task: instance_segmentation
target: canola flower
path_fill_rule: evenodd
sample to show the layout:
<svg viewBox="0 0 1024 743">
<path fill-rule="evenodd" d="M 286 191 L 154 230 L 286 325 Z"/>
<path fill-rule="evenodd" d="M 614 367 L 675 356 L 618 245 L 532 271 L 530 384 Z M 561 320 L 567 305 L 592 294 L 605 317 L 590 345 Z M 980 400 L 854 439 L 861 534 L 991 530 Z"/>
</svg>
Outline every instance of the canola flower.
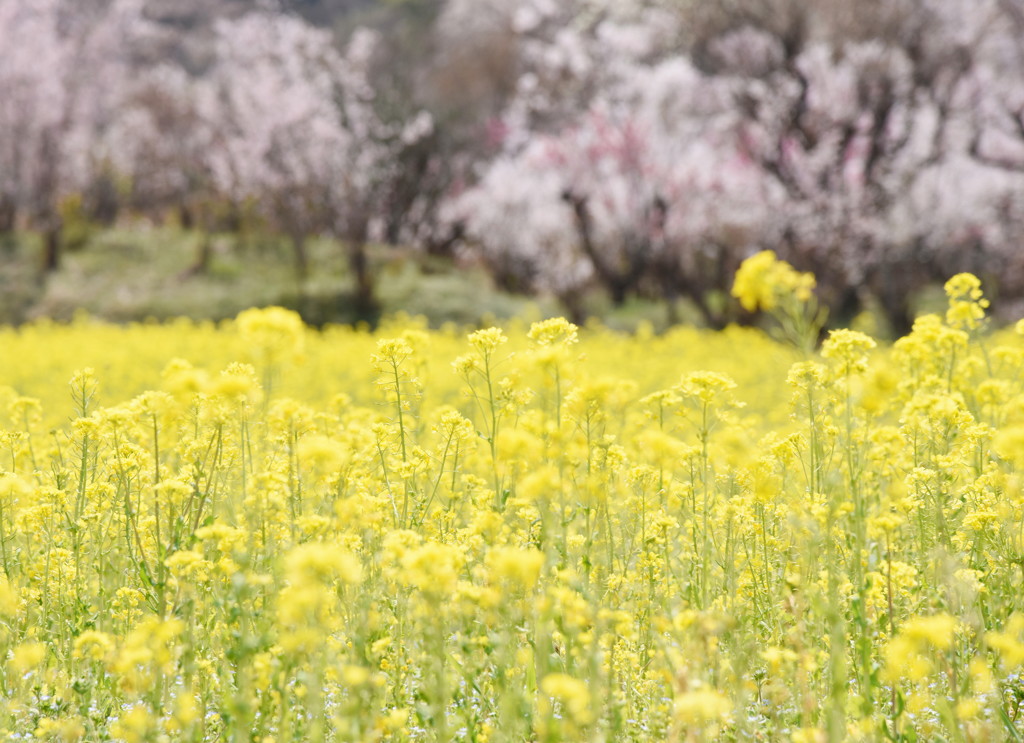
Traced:
<svg viewBox="0 0 1024 743">
<path fill-rule="evenodd" d="M 772 311 L 791 297 L 800 302 L 808 302 L 811 298 L 816 282 L 814 274 L 796 271 L 788 262 L 778 259 L 774 251 L 764 250 L 744 260 L 736 274 L 732 293 L 748 312 L 759 310 Z"/>
<path fill-rule="evenodd" d="M 1017 740 L 1024 736 L 1024 616 L 1019 581 L 1024 552 L 1024 325 L 993 333 L 980 281 L 964 274 L 949 281 L 949 313 L 920 317 L 909 335 L 889 346 L 853 330 L 834 329 L 816 352 L 799 333 L 783 343 L 753 329 L 623 334 L 555 319 L 466 332 L 396 317 L 376 332 L 338 327 L 314 333 L 285 309 L 249 310 L 233 322 L 112 327 L 81 319 L 68 326 L 41 323 L 0 333 L 0 690 L 0 739 L 59 741 L 828 741 Z M 736 291 L 749 310 L 790 308 L 813 327 L 813 279 L 764 254 L 741 269 Z"/>
<path fill-rule="evenodd" d="M 752 255 L 743 261 L 737 271 L 731 293 L 747 312 L 763 311 L 775 319 L 779 336 L 809 352 L 813 347 L 827 317 L 826 308 L 818 306 L 814 294 L 816 279 L 812 273 L 799 271 L 786 261 L 779 259 L 773 250 L 765 250 Z"/>
</svg>

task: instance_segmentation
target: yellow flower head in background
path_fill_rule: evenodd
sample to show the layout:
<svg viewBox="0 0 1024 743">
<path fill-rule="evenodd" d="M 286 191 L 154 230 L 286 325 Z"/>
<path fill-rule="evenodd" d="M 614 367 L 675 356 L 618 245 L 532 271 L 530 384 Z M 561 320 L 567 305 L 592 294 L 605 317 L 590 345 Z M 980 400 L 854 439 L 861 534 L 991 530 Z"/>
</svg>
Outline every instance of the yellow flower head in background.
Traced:
<svg viewBox="0 0 1024 743">
<path fill-rule="evenodd" d="M 290 585 L 331 584 L 338 580 L 350 584 L 358 584 L 363 578 L 363 569 L 359 558 L 349 550 L 338 545 L 319 542 L 311 542 L 294 547 L 285 557 L 285 573 Z"/>
<path fill-rule="evenodd" d="M 800 303 L 805 303 L 811 299 L 816 283 L 814 275 L 808 272 L 799 272 L 788 262 L 778 259 L 774 251 L 766 250 L 758 253 L 744 260 L 737 271 L 731 293 L 749 313 L 759 309 L 771 312 L 785 296 L 794 296 Z"/>
<path fill-rule="evenodd" d="M 528 332 L 528 338 L 539 346 L 570 345 L 578 342 L 578 327 L 574 324 L 561 317 L 557 317 L 542 321 L 533 323 Z"/>
<path fill-rule="evenodd" d="M 944 288 L 949 300 L 949 304 L 946 315 L 946 321 L 951 327 L 970 330 L 978 328 L 985 319 L 985 312 L 989 305 L 989 301 L 983 297 L 980 280 L 971 273 L 959 273 L 947 281 Z"/>
<path fill-rule="evenodd" d="M 469 335 L 468 338 L 469 344 L 482 355 L 488 355 L 497 349 L 501 345 L 508 342 L 508 337 L 504 334 L 500 328 L 494 327 L 479 330 Z"/>
<path fill-rule="evenodd" d="M 305 326 L 299 314 L 281 307 L 251 308 L 240 313 L 235 320 L 241 336 L 260 354 L 262 363 L 274 363 L 298 359 L 304 350 L 305 334 Z"/>
<path fill-rule="evenodd" d="M 585 682 L 563 673 L 551 673 L 544 677 L 541 683 L 542 691 L 561 705 L 565 714 L 577 725 L 587 725 L 592 719 L 590 690 Z"/>
<path fill-rule="evenodd" d="M 386 372 L 400 366 L 413 355 L 414 350 L 405 338 L 384 338 L 377 341 L 376 352 L 371 358 L 375 369 L 380 372 Z"/>
<path fill-rule="evenodd" d="M 512 547 L 494 547 L 488 552 L 487 563 L 493 575 L 525 590 L 530 590 L 535 586 L 540 576 L 545 560 L 544 553 L 534 548 L 523 549 Z"/>
<path fill-rule="evenodd" d="M 712 689 L 698 689 L 678 695 L 674 703 L 674 714 L 677 721 L 686 726 L 701 726 L 722 719 L 731 711 L 732 705 L 728 698 L 719 691 Z"/>
<path fill-rule="evenodd" d="M 876 342 L 865 334 L 858 331 L 846 329 L 831 330 L 829 336 L 822 346 L 822 356 L 836 361 L 844 374 L 860 373 L 867 370 L 869 352 L 877 346 Z"/>
<path fill-rule="evenodd" d="M 46 657 L 47 647 L 44 642 L 31 641 L 15 646 L 7 663 L 16 674 L 25 674 L 42 664 Z"/>
<path fill-rule="evenodd" d="M 915 616 L 908 619 L 895 637 L 888 642 L 884 649 L 885 665 L 884 676 L 891 681 L 906 678 L 912 681 L 921 681 L 934 671 L 935 667 L 930 657 L 935 652 L 945 652 L 953 646 L 958 619 L 948 614 L 941 613 L 929 616 Z"/>
</svg>

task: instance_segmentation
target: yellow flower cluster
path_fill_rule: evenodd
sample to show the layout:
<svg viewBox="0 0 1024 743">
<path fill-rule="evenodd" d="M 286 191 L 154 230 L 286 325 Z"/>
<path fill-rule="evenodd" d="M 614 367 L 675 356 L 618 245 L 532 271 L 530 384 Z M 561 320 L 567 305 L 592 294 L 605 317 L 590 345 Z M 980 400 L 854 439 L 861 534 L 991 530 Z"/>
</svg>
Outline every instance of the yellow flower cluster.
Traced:
<svg viewBox="0 0 1024 743">
<path fill-rule="evenodd" d="M 983 297 L 980 279 L 970 273 L 960 273 L 948 280 L 944 288 L 949 300 L 949 305 L 946 315 L 946 322 L 952 327 L 970 330 L 977 329 L 985 317 L 985 312 L 989 305 L 989 301 Z"/>
<path fill-rule="evenodd" d="M 755 254 L 742 262 L 736 274 L 732 290 L 732 294 L 749 313 L 758 310 L 770 311 L 776 308 L 784 298 L 791 295 L 801 302 L 806 302 L 810 300 L 816 284 L 814 274 L 796 271 L 791 264 L 778 258 L 774 251 L 766 250 Z"/>
<path fill-rule="evenodd" d="M 826 309 L 818 306 L 814 294 L 816 279 L 812 273 L 797 271 L 790 263 L 779 259 L 773 251 L 767 250 L 758 253 L 744 260 L 737 271 L 731 293 L 747 312 L 762 311 L 772 316 L 777 324 L 777 330 L 786 341 L 791 342 L 809 352 L 816 343 L 827 316 Z"/>
<path fill-rule="evenodd" d="M 348 328 L 308 329 L 284 309 L 250 310 L 231 322 L 112 327 L 88 321 L 0 330 L 0 634 L 0 730 L 17 740 L 220 741 L 649 741 L 1000 740 L 1024 737 L 1019 680 L 1024 654 L 1020 575 L 1024 545 L 1024 333 L 986 328 L 980 282 L 962 275 L 949 282 L 950 314 L 922 316 L 908 336 L 886 345 L 854 330 L 834 329 L 818 351 L 775 341 L 759 330 L 733 327 L 717 333 L 682 327 L 632 336 L 556 319 L 468 331 L 396 317 L 375 332 Z M 743 265 L 735 291 L 749 309 L 809 305 L 813 280 L 764 253 Z"/>
</svg>

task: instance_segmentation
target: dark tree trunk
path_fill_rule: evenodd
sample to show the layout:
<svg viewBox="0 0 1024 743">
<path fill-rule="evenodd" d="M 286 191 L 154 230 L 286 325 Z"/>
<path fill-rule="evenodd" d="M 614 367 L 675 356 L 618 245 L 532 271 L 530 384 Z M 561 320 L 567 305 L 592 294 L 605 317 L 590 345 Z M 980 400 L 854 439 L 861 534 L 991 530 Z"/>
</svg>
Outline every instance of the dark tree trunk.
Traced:
<svg viewBox="0 0 1024 743">
<path fill-rule="evenodd" d="M 911 302 L 914 280 L 908 266 L 898 266 L 890 264 L 883 264 L 874 273 L 869 284 L 871 291 L 878 303 L 882 314 L 894 338 L 902 337 L 911 331 L 914 319 Z"/>
<path fill-rule="evenodd" d="M 593 221 L 586 198 L 566 190 L 561 197 L 572 208 L 582 249 L 592 263 L 597 278 L 610 294 L 614 305 L 621 306 L 631 292 L 635 292 L 650 268 L 652 249 L 650 233 L 626 235 L 624 247 L 625 256 L 620 261 L 608 260 L 601 255 L 593 238 Z M 664 221 L 665 208 L 658 199 L 652 207 L 652 213 L 648 215 L 654 226 L 659 218 Z"/>
<path fill-rule="evenodd" d="M 607 282 L 608 284 L 608 289 L 614 306 L 621 307 L 625 302 L 629 288 L 625 282 L 616 280 L 611 280 Z"/>
<path fill-rule="evenodd" d="M 352 299 L 352 303 L 357 315 L 365 319 L 373 318 L 378 308 L 374 284 L 367 253 L 367 244 L 369 236 L 369 224 L 365 218 L 360 218 L 351 224 L 346 237 L 346 250 L 348 267 L 355 284 Z"/>
<path fill-rule="evenodd" d="M 349 268 L 355 282 L 355 289 L 353 297 L 353 301 L 355 308 L 360 315 L 370 314 L 376 307 L 376 301 L 373 282 L 370 272 L 365 240 L 350 239 L 347 246 Z"/>
<path fill-rule="evenodd" d="M 679 320 L 679 288 L 677 279 L 667 272 L 663 273 L 662 288 L 662 298 L 666 305 L 666 317 L 667 321 L 670 326 L 678 324 Z"/>
<path fill-rule="evenodd" d="M 914 319 L 913 312 L 910 307 L 908 288 L 888 287 L 886 291 L 882 292 L 877 296 L 883 312 L 894 338 L 904 337 L 912 330 Z"/>
<path fill-rule="evenodd" d="M 17 216 L 17 208 L 13 199 L 0 197 L 0 234 L 13 232 L 16 224 Z"/>
<path fill-rule="evenodd" d="M 105 226 L 112 226 L 117 219 L 120 209 L 120 199 L 114 179 L 109 172 L 104 171 L 93 184 L 88 210 L 89 218 Z"/>
<path fill-rule="evenodd" d="M 592 219 L 586 198 L 568 191 L 562 193 L 563 200 L 572 208 L 580 241 L 580 246 L 591 262 L 598 280 L 609 292 L 615 305 L 620 306 L 624 301 L 627 287 L 625 287 L 618 276 L 607 264 L 598 252 L 593 240 Z"/>
<path fill-rule="evenodd" d="M 205 275 L 209 270 L 213 252 L 213 241 L 209 232 L 204 231 L 198 244 L 194 261 L 178 275 L 178 280 L 183 281 L 198 275 Z"/>
<path fill-rule="evenodd" d="M 587 316 L 582 304 L 582 292 L 574 290 L 570 290 L 560 294 L 559 299 L 568 314 L 570 321 L 579 326 L 584 325 Z"/>
<path fill-rule="evenodd" d="M 48 129 L 44 135 L 42 152 L 40 153 L 41 169 L 36 192 L 36 223 L 42 231 L 43 241 L 43 251 L 41 265 L 41 278 L 59 269 L 61 259 L 61 241 L 62 223 L 58 207 L 58 188 L 59 182 L 58 165 L 60 161 L 56 132 Z"/>
<path fill-rule="evenodd" d="M 727 324 L 726 317 L 720 312 L 715 311 L 709 304 L 707 294 L 701 290 L 696 290 L 690 293 L 694 302 L 701 314 L 705 324 L 709 328 L 716 330 L 722 330 Z"/>
<path fill-rule="evenodd" d="M 428 255 L 442 257 L 452 257 L 454 252 L 454 246 L 459 242 L 465 238 L 466 230 L 464 222 L 460 221 L 452 225 L 448 235 L 442 238 L 429 240 L 426 247 Z"/>
<path fill-rule="evenodd" d="M 852 321 L 863 309 L 863 302 L 857 286 L 845 286 L 840 290 L 838 298 L 835 300 L 834 307 L 830 307 L 830 318 L 833 324 L 843 327 L 849 327 Z"/>
<path fill-rule="evenodd" d="M 61 261 L 61 222 L 59 218 L 53 217 L 47 221 L 43 231 L 43 249 L 41 267 L 43 275 L 47 275 L 59 269 Z"/>
<path fill-rule="evenodd" d="M 290 238 L 292 245 L 296 277 L 300 284 L 304 283 L 308 277 L 309 271 L 309 261 L 307 247 L 307 236 L 305 232 L 299 229 L 291 230 Z"/>
</svg>

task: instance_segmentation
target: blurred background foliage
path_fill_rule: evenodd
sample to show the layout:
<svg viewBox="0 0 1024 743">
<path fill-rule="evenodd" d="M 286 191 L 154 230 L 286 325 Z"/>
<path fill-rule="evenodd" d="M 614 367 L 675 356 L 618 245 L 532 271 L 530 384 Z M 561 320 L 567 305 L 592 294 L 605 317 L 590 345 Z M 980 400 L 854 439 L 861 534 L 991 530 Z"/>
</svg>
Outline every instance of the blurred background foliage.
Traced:
<svg viewBox="0 0 1024 743">
<path fill-rule="evenodd" d="M 627 326 L 692 321 L 715 327 L 754 320 L 727 293 L 741 260 L 765 248 L 818 278 L 818 297 L 837 325 L 858 317 L 881 333 L 905 333 L 915 313 L 941 298 L 941 281 L 968 270 L 991 286 L 996 317 L 1019 317 L 1024 293 L 1024 0 L 820 0 L 528 0 L 512 4 L 491 0 L 38 0 L 0 0 L 0 322 L 18 323 L 40 317 L 68 318 L 81 309 L 116 321 L 178 315 L 225 318 L 248 306 L 273 303 L 295 308 L 311 323 L 369 321 L 395 311 L 424 312 L 432 323 L 532 312 L 604 317 Z"/>
</svg>

